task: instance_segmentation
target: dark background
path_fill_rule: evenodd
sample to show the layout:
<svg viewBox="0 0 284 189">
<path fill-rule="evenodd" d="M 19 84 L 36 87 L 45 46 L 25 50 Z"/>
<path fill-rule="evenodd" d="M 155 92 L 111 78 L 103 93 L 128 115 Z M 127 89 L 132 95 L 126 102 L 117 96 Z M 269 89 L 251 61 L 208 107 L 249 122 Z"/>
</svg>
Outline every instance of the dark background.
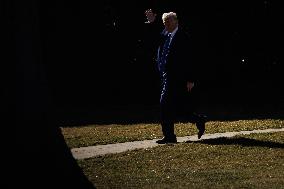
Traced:
<svg viewBox="0 0 284 189">
<path fill-rule="evenodd" d="M 97 1 L 92 3 L 87 1 L 50 1 L 39 4 L 40 8 L 41 38 L 49 84 L 53 99 L 57 107 L 59 117 L 68 125 L 70 120 L 81 119 L 96 121 L 109 118 L 103 116 L 107 114 L 115 120 L 136 119 L 138 114 L 153 113 L 153 107 L 157 107 L 159 100 L 159 78 L 157 77 L 156 66 L 152 59 L 156 49 L 151 43 L 151 37 L 148 33 L 144 23 L 146 19 L 144 13 L 146 9 L 151 8 L 159 14 L 157 18 L 161 23 L 161 13 L 169 11 L 176 11 L 180 19 L 180 24 L 192 34 L 200 68 L 198 86 L 200 105 L 200 111 L 210 115 L 216 109 L 224 112 L 238 109 L 238 114 L 245 114 L 245 110 L 262 110 L 262 115 L 281 108 L 283 103 L 282 81 L 283 49 L 283 9 L 279 2 L 265 1 L 204 1 L 172 1 L 168 0 L 128 1 Z M 155 119 L 154 114 L 149 114 L 149 119 Z M 135 112 L 136 117 L 130 117 L 131 112 Z M 219 117 L 229 116 L 219 113 Z"/>
<path fill-rule="evenodd" d="M 151 8 L 158 14 L 157 21 L 161 23 L 161 13 L 169 11 L 177 12 L 181 27 L 185 27 L 192 37 L 196 60 L 199 66 L 196 94 L 199 104 L 198 111 L 207 115 L 211 119 L 232 119 L 282 116 L 283 108 L 283 86 L 282 82 L 283 60 L 283 8 L 279 2 L 265 1 L 202 1 L 172 1 L 168 0 L 126 1 L 70 1 L 60 0 L 40 1 L 32 0 L 25 2 L 15 1 L 3 1 L 4 25 L 3 44 L 6 51 L 2 56 L 12 63 L 7 65 L 16 65 L 16 69 L 9 76 L 3 69 L 1 74 L 4 88 L 4 96 L 16 98 L 12 103 L 21 112 L 36 111 L 48 104 L 52 105 L 51 111 L 60 126 L 71 125 L 79 125 L 91 123 L 136 122 L 155 121 L 159 120 L 159 97 L 160 83 L 155 63 L 153 59 L 157 47 L 150 42 L 154 40 L 149 33 L 144 12 L 147 8 Z M 13 85 L 8 85 L 5 81 L 14 81 Z M 39 89 L 45 91 L 40 94 Z"/>
</svg>

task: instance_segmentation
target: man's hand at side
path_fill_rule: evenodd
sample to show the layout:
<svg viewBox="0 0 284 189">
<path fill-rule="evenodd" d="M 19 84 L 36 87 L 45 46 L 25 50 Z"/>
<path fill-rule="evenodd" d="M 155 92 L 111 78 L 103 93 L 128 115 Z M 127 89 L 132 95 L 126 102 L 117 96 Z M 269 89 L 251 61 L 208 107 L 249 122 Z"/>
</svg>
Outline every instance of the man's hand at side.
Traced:
<svg viewBox="0 0 284 189">
<path fill-rule="evenodd" d="M 194 83 L 189 81 L 187 83 L 187 91 L 190 92 L 191 92 L 192 88 L 194 87 Z"/>
</svg>

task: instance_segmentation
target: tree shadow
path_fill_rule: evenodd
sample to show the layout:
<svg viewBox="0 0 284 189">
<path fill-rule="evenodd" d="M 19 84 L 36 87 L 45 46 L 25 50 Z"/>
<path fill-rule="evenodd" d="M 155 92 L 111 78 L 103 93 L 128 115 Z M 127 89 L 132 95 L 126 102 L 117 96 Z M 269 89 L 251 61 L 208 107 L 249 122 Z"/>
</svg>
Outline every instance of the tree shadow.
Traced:
<svg viewBox="0 0 284 189">
<path fill-rule="evenodd" d="M 207 139 L 199 141 L 188 141 L 185 143 L 197 143 L 211 145 L 239 145 L 243 147 L 261 147 L 274 148 L 278 148 L 283 149 L 284 147 L 284 143 L 281 143 L 269 141 L 263 141 L 249 138 L 241 137 L 236 138 L 232 138 L 220 137 L 222 138 L 211 139 Z"/>
</svg>

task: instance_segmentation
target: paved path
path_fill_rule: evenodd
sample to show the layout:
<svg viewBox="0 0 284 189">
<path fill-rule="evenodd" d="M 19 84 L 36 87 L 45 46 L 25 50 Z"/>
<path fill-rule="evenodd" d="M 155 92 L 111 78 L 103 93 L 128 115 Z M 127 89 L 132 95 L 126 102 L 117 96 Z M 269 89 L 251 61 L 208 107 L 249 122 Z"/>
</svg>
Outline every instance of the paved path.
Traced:
<svg viewBox="0 0 284 189">
<path fill-rule="evenodd" d="M 119 153 L 131 150 L 140 149 L 152 148 L 160 145 L 155 142 L 159 139 L 153 139 L 155 140 L 150 140 L 138 141 L 121 143 L 102 145 L 91 146 L 71 149 L 71 151 L 75 159 L 83 159 L 110 154 Z M 275 129 L 255 130 L 249 131 L 231 132 L 221 133 L 207 134 L 203 135 L 201 139 L 197 139 L 197 135 L 193 136 L 177 137 L 177 141 L 179 142 L 194 141 L 202 140 L 219 138 L 224 137 L 233 137 L 237 135 L 248 135 L 254 133 L 268 133 L 284 131 L 284 127 L 279 129 Z"/>
</svg>

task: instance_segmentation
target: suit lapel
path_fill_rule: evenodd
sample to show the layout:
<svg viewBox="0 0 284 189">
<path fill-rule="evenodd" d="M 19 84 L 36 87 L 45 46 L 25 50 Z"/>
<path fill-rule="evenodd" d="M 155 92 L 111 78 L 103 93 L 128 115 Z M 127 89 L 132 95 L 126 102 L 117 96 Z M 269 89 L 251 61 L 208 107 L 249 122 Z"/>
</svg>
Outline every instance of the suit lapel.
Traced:
<svg viewBox="0 0 284 189">
<path fill-rule="evenodd" d="M 171 42 L 171 48 L 170 46 L 171 50 L 176 48 L 174 46 L 176 45 L 176 41 L 179 39 L 180 33 L 180 29 L 178 29 Z"/>
</svg>

